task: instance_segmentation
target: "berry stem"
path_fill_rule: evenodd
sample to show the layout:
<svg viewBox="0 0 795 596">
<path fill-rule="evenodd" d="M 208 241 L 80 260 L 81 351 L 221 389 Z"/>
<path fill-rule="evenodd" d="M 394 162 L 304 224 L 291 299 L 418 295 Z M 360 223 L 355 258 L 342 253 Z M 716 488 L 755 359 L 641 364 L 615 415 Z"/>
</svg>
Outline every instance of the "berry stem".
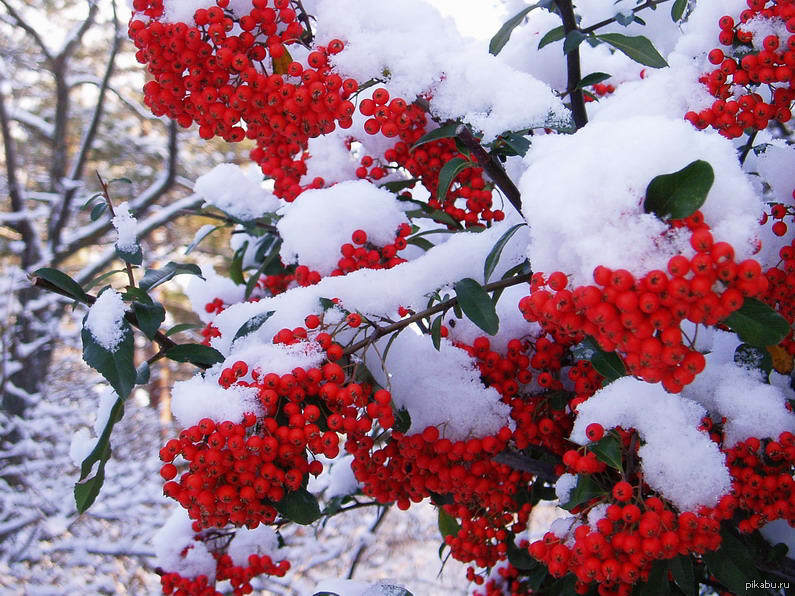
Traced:
<svg viewBox="0 0 795 596">
<path fill-rule="evenodd" d="M 109 210 L 112 219 L 116 215 L 113 206 L 112 201 L 110 197 L 108 187 L 98 171 L 95 172 L 102 189 L 102 193 Z M 132 266 L 130 263 L 125 261 L 125 265 L 130 287 L 134 288 L 136 287 L 135 280 L 133 273 Z"/>
</svg>

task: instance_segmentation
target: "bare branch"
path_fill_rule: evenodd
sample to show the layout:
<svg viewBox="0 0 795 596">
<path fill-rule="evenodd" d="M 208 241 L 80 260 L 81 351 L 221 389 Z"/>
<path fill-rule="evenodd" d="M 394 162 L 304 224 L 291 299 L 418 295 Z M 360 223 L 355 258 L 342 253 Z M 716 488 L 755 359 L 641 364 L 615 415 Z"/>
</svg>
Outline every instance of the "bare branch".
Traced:
<svg viewBox="0 0 795 596">
<path fill-rule="evenodd" d="M 53 126 L 44 119 L 34 114 L 16 106 L 9 106 L 8 111 L 8 115 L 10 119 L 30 129 L 45 139 L 51 142 L 53 135 Z"/>
<path fill-rule="evenodd" d="M 53 56 L 48 48 L 34 27 L 27 23 L 10 3 L 6 0 L 0 0 L 0 1 L 14 21 L 17 26 L 18 26 L 31 36 L 35 43 L 37 44 L 48 61 L 52 62 Z"/>
<path fill-rule="evenodd" d="M 63 60 L 69 57 L 77 47 L 85 33 L 93 26 L 99 7 L 98 0 L 88 0 L 89 10 L 86 18 L 69 33 L 63 46 L 55 57 L 55 60 Z M 114 1 L 113 5 L 114 13 L 114 19 L 116 7 Z"/>
</svg>

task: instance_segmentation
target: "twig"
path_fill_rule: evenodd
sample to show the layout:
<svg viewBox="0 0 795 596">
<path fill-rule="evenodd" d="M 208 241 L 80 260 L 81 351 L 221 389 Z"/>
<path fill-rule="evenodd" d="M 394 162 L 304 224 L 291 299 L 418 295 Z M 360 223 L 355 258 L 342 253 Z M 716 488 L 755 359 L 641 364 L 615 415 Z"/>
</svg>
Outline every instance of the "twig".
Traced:
<svg viewBox="0 0 795 596">
<path fill-rule="evenodd" d="M 566 55 L 567 67 L 567 91 L 569 95 L 572 112 L 576 128 L 580 129 L 586 125 L 588 121 L 583 92 L 579 85 L 582 78 L 581 72 L 579 46 L 576 46 Z M 555 0 L 563 23 L 565 36 L 578 29 L 571 0 Z"/>
<path fill-rule="evenodd" d="M 96 302 L 96 297 L 87 293 L 84 298 L 79 298 L 62 289 L 48 281 L 39 277 L 33 277 L 32 284 L 34 286 L 66 297 L 90 306 Z M 155 334 L 152 340 L 159 345 L 162 351 L 164 352 L 181 345 L 195 345 L 193 344 L 179 344 L 170 339 L 159 330 Z M 134 313 L 127 312 L 124 319 L 134 327 L 140 330 L 140 324 Z M 210 368 L 210 365 L 190 362 L 195 366 L 204 370 Z"/>
<path fill-rule="evenodd" d="M 112 202 L 110 198 L 108 187 L 98 171 L 95 172 L 102 188 L 102 192 L 112 218 L 116 217 Z M 125 265 L 129 281 L 130 287 L 136 287 L 135 280 L 131 264 L 125 260 Z"/>
<path fill-rule="evenodd" d="M 472 133 L 467 126 L 462 124 L 456 129 L 456 135 L 461 141 L 473 154 L 481 166 L 518 212 L 520 215 L 522 212 L 522 205 L 520 192 L 508 176 L 505 171 L 495 160 L 482 146 Z"/>
<path fill-rule="evenodd" d="M 752 148 L 758 132 L 758 130 L 754 130 L 750 135 L 746 143 L 741 150 L 740 159 L 740 164 L 743 165 Z"/>
<path fill-rule="evenodd" d="M 617 21 L 617 17 L 611 17 L 613 18 L 606 19 L 581 30 L 585 34 L 589 34 L 598 29 Z M 634 14 L 647 8 L 650 8 L 669 1 L 670 0 L 648 0 L 648 1 L 632 9 L 631 12 Z"/>
<path fill-rule="evenodd" d="M 240 224 L 241 222 L 232 219 L 219 214 L 201 212 L 190 210 L 182 210 L 182 213 L 189 215 L 193 215 L 201 217 L 206 217 L 222 221 L 231 224 Z M 279 229 L 275 226 L 257 221 L 252 224 L 256 227 L 275 234 L 279 234 Z"/>
<path fill-rule="evenodd" d="M 362 542 L 359 546 L 353 558 L 347 575 L 347 579 L 352 579 L 362 556 L 368 547 L 368 542 Z M 378 514 L 375 521 L 369 529 L 369 533 L 374 535 L 384 520 L 386 515 L 389 511 L 389 507 L 384 507 Z"/>
<path fill-rule="evenodd" d="M 381 337 L 402 329 L 427 317 L 437 313 L 446 311 L 456 305 L 458 301 L 457 297 L 454 297 L 439 303 L 425 310 L 420 311 L 409 317 L 383 327 L 376 327 L 374 332 L 366 338 L 347 347 L 344 351 L 345 356 L 356 352 L 381 338 Z M 482 286 L 485 291 L 490 292 L 527 282 L 531 279 L 533 273 L 529 273 L 494 282 Z"/>
</svg>

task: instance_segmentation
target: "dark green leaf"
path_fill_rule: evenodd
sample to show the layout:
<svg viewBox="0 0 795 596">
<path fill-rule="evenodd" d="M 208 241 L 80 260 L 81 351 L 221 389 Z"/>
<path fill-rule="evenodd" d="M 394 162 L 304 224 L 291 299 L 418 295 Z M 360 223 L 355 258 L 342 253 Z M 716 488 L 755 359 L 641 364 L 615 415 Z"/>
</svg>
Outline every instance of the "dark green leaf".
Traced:
<svg viewBox="0 0 795 596">
<path fill-rule="evenodd" d="M 605 492 L 596 482 L 591 475 L 578 475 L 577 483 L 570 493 L 568 502 L 559 506 L 570 511 L 578 505 L 585 503 L 596 497 L 603 495 Z"/>
<path fill-rule="evenodd" d="M 333 592 L 323 591 L 321 592 L 317 592 L 312 595 L 313 596 L 340 596 L 342 595 Z"/>
<path fill-rule="evenodd" d="M 167 350 L 164 354 L 165 357 L 178 362 L 187 362 L 202 365 L 213 365 L 224 361 L 224 356 L 217 350 L 211 347 L 200 344 L 180 344 Z"/>
<path fill-rule="evenodd" d="M 549 44 L 560 40 L 565 37 L 565 31 L 563 26 L 559 26 L 551 30 L 545 34 L 539 42 L 538 47 L 539 50 L 545 46 Z"/>
<path fill-rule="evenodd" d="M 245 241 L 236 251 L 231 262 L 229 270 L 229 277 L 236 285 L 245 285 L 245 280 L 243 276 L 243 262 L 248 246 L 248 241 Z"/>
<path fill-rule="evenodd" d="M 759 370 L 763 380 L 767 380 L 773 368 L 773 360 L 770 352 L 766 349 L 743 343 L 736 348 L 734 355 L 734 362 L 739 365 L 747 368 Z"/>
<path fill-rule="evenodd" d="M 627 13 L 621 12 L 615 15 L 615 21 L 622 26 L 626 27 L 635 22 L 635 15 L 631 12 Z"/>
<path fill-rule="evenodd" d="M 661 175 L 654 178 L 647 187 L 644 207 L 645 213 L 653 213 L 662 219 L 682 219 L 690 216 L 703 205 L 714 181 L 714 173 L 710 164 L 702 160 L 696 160 L 677 172 Z"/>
<path fill-rule="evenodd" d="M 87 282 L 83 285 L 83 289 L 87 291 L 111 276 L 120 273 L 126 273 L 127 269 L 116 269 L 105 273 Z"/>
<path fill-rule="evenodd" d="M 509 538 L 506 542 L 507 546 L 507 557 L 509 562 L 517 569 L 524 571 L 532 570 L 542 565 L 537 560 L 532 557 L 527 549 L 518 548 L 513 539 Z"/>
<path fill-rule="evenodd" d="M 128 322 L 123 319 L 119 322 L 122 338 L 114 351 L 110 351 L 99 344 L 93 335 L 85 326 L 85 317 L 81 334 L 83 346 L 83 358 L 86 363 L 100 373 L 109 383 L 123 400 L 127 397 L 135 384 L 136 374 L 133 358 L 134 347 L 133 332 Z"/>
<path fill-rule="evenodd" d="M 667 66 L 667 62 L 665 60 L 654 47 L 650 40 L 643 36 L 628 36 L 617 33 L 607 33 L 595 36 L 600 40 L 605 42 L 623 53 L 633 60 L 642 64 L 655 68 L 661 68 Z"/>
<path fill-rule="evenodd" d="M 86 293 L 81 286 L 68 275 L 56 269 L 50 268 L 41 268 L 33 272 L 32 276 L 42 278 L 69 294 L 72 297 L 87 304 L 89 300 Z"/>
<path fill-rule="evenodd" d="M 146 291 L 148 291 L 168 281 L 177 275 L 182 274 L 188 274 L 195 275 L 204 279 L 202 275 L 199 266 L 192 264 L 182 264 L 171 261 L 160 269 L 147 269 L 144 276 L 139 283 L 139 287 Z"/>
<path fill-rule="evenodd" d="M 489 295 L 478 282 L 470 278 L 465 278 L 455 284 L 454 288 L 458 299 L 458 303 L 466 317 L 489 335 L 495 335 L 499 329 L 499 319 L 495 307 Z"/>
<path fill-rule="evenodd" d="M 154 302 L 151 298 L 146 291 L 138 287 L 128 286 L 124 291 L 122 298 L 126 301 L 130 301 L 137 300 L 145 304 L 154 304 Z"/>
<path fill-rule="evenodd" d="M 577 583 L 577 579 L 573 574 L 569 573 L 568 574 L 554 582 L 549 588 L 546 596 L 571 596 L 576 594 L 575 585 Z"/>
<path fill-rule="evenodd" d="M 273 243 L 271 252 L 262 262 L 257 271 L 250 276 L 246 284 L 246 288 L 244 296 L 246 300 L 250 297 L 261 276 L 266 273 L 271 264 L 277 261 L 282 243 L 282 239 L 278 239 Z"/>
<path fill-rule="evenodd" d="M 184 254 L 187 255 L 193 251 L 203 240 L 219 229 L 225 227 L 225 225 L 220 225 L 218 226 L 208 226 L 199 231 L 194 238 L 190 245 L 186 249 Z"/>
<path fill-rule="evenodd" d="M 439 351 L 441 344 L 441 328 L 443 320 L 443 315 L 439 315 L 432 323 L 430 331 L 433 344 L 436 350 Z"/>
<path fill-rule="evenodd" d="M 148 362 L 144 361 L 136 370 L 136 376 L 135 385 L 143 385 L 149 382 L 151 374 L 151 368 Z"/>
<path fill-rule="evenodd" d="M 165 319 L 165 308 L 159 303 L 146 304 L 136 301 L 132 303 L 134 313 L 138 321 L 138 327 L 149 339 L 153 339 L 159 328 Z"/>
<path fill-rule="evenodd" d="M 134 183 L 129 178 L 123 177 L 118 177 L 120 178 L 115 178 L 110 180 L 107 184 L 109 186 L 117 182 L 121 182 L 123 183 L 132 185 Z"/>
<path fill-rule="evenodd" d="M 316 497 L 303 488 L 295 491 L 286 493 L 282 500 L 273 505 L 281 515 L 293 522 L 303 525 L 307 525 L 312 523 L 321 517 L 321 511 Z"/>
<path fill-rule="evenodd" d="M 416 209 L 418 210 L 412 210 L 405 212 L 406 216 L 412 219 L 430 219 L 434 221 L 452 226 L 460 229 L 460 224 L 447 213 L 443 211 L 431 209 L 426 211 L 427 210 Z"/>
<path fill-rule="evenodd" d="M 746 297 L 741 308 L 730 315 L 723 322 L 738 334 L 739 338 L 744 342 L 753 346 L 764 347 L 777 344 L 788 335 L 790 328 L 789 324 L 785 319 L 766 304 L 754 298 Z"/>
<path fill-rule="evenodd" d="M 501 136 L 501 141 L 513 151 L 518 156 L 525 156 L 531 145 L 530 141 L 523 135 L 512 132 L 506 134 Z"/>
<path fill-rule="evenodd" d="M 395 423 L 393 426 L 393 431 L 405 433 L 411 426 L 411 420 L 409 412 L 406 408 L 399 408 L 395 413 Z"/>
<path fill-rule="evenodd" d="M 600 83 L 610 78 L 612 75 L 602 72 L 594 72 L 582 78 L 576 88 L 582 88 Z"/>
<path fill-rule="evenodd" d="M 319 302 L 324 312 L 328 310 L 337 306 L 334 300 L 328 298 L 320 297 Z"/>
<path fill-rule="evenodd" d="M 488 283 L 490 277 L 499 262 L 502 252 L 505 246 L 512 237 L 525 223 L 521 223 L 513 226 L 504 233 L 495 244 L 487 256 L 484 265 L 484 283 Z"/>
<path fill-rule="evenodd" d="M 681 555 L 673 559 L 669 559 L 668 567 L 676 584 L 686 596 L 698 596 L 698 586 L 696 582 L 692 559 L 689 555 Z"/>
<path fill-rule="evenodd" d="M 476 166 L 475 163 L 462 158 L 453 158 L 444 164 L 439 174 L 437 193 L 437 197 L 440 202 L 444 201 L 449 189 L 457 175 L 465 169 Z"/>
<path fill-rule="evenodd" d="M 413 151 L 420 146 L 429 142 L 445 138 L 451 138 L 456 136 L 456 132 L 460 124 L 457 122 L 452 122 L 444 125 L 437 129 L 430 131 L 415 142 L 409 151 Z"/>
<path fill-rule="evenodd" d="M 579 30 L 576 29 L 571 31 L 566 35 L 563 47 L 564 54 L 568 54 L 579 47 L 580 44 L 585 40 L 587 36 Z"/>
<path fill-rule="evenodd" d="M 675 1 L 671 8 L 671 17 L 674 22 L 679 21 L 682 17 L 686 9 L 689 0 L 675 0 Z"/>
<path fill-rule="evenodd" d="M 667 561 L 663 560 L 656 560 L 652 565 L 649 574 L 647 582 L 637 585 L 633 593 L 635 596 L 667 596 L 671 593 L 670 588 L 670 584 L 667 578 Z"/>
<path fill-rule="evenodd" d="M 383 188 L 391 192 L 396 193 L 406 189 L 412 188 L 417 184 L 418 179 L 413 179 L 409 180 L 398 180 L 385 183 L 380 186 L 380 188 Z"/>
<path fill-rule="evenodd" d="M 104 193 L 98 192 L 90 196 L 81 207 L 80 210 L 84 210 L 88 208 L 95 200 L 101 198 L 104 204 Z"/>
<path fill-rule="evenodd" d="M 435 245 L 425 238 L 417 236 L 407 239 L 407 244 L 415 245 L 425 251 L 427 251 L 434 247 Z"/>
<path fill-rule="evenodd" d="M 622 468 L 621 442 L 615 434 L 611 433 L 604 436 L 601 440 L 594 444 L 589 446 L 589 450 L 593 452 L 599 460 L 620 471 Z"/>
<path fill-rule="evenodd" d="M 204 327 L 204 325 L 192 323 L 182 323 L 174 326 L 164 333 L 168 337 L 188 330 L 195 329 L 199 329 Z"/>
<path fill-rule="evenodd" d="M 105 476 L 104 471 L 105 465 L 107 458 L 101 460 L 95 475 L 90 478 L 76 483 L 74 487 L 74 494 L 75 502 L 78 513 L 84 513 L 95 501 L 104 483 Z"/>
<path fill-rule="evenodd" d="M 514 29 L 523 21 L 529 12 L 538 7 L 542 3 L 536 3 L 523 9 L 518 13 L 506 21 L 492 38 L 489 44 L 489 52 L 496 56 L 508 42 Z"/>
<path fill-rule="evenodd" d="M 254 332 L 258 329 L 273 315 L 275 311 L 266 311 L 268 312 L 261 313 L 253 317 L 240 327 L 233 338 L 233 342 Z"/>
<path fill-rule="evenodd" d="M 590 335 L 583 343 L 587 350 L 591 350 L 591 354 L 588 358 L 596 370 L 605 378 L 604 386 L 626 375 L 626 370 L 624 365 L 619 356 L 614 352 L 605 352 Z"/>
<path fill-rule="evenodd" d="M 741 540 L 725 529 L 721 531 L 722 542 L 720 548 L 716 551 L 705 552 L 702 557 L 711 573 L 734 594 L 741 594 L 746 593 L 746 585 L 760 574 L 753 563 L 753 557 Z"/>
<path fill-rule="evenodd" d="M 440 506 L 438 509 L 438 527 L 443 539 L 444 537 L 451 536 L 456 536 L 461 528 L 460 523 L 455 518 L 450 515 Z"/>
<path fill-rule="evenodd" d="M 90 216 L 91 221 L 97 221 L 103 214 L 107 208 L 107 204 L 104 202 L 100 202 L 102 203 L 98 203 L 91 209 Z"/>
</svg>

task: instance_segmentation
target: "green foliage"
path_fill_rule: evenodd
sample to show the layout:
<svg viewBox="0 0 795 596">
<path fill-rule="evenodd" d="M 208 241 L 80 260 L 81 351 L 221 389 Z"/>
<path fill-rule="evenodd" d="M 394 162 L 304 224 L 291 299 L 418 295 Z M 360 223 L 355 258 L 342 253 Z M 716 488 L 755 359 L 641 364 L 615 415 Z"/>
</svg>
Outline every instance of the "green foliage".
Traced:
<svg viewBox="0 0 795 596">
<path fill-rule="evenodd" d="M 643 36 L 628 36 L 617 33 L 606 33 L 594 36 L 598 39 L 607 43 L 620 51 L 633 60 L 641 64 L 655 68 L 662 68 L 668 66 L 665 60 L 654 47 L 650 40 Z"/>
<path fill-rule="evenodd" d="M 188 362 L 197 365 L 203 365 L 210 366 L 224 361 L 224 356 L 214 348 L 200 344 L 180 344 L 167 349 L 164 354 L 165 357 L 178 362 Z"/>
<path fill-rule="evenodd" d="M 499 329 L 499 320 L 495 306 L 486 290 L 476 281 L 470 278 L 465 278 L 455 284 L 454 288 L 458 299 L 458 303 L 466 317 L 489 335 L 495 335 Z"/>
<path fill-rule="evenodd" d="M 321 517 L 321 511 L 316 497 L 310 493 L 304 488 L 299 488 L 298 490 L 286 493 L 280 502 L 274 503 L 274 506 L 281 515 L 293 522 L 303 525 L 307 525 L 312 523 Z"/>
<path fill-rule="evenodd" d="M 654 178 L 647 187 L 644 207 L 645 213 L 653 213 L 662 219 L 682 219 L 688 217 L 701 207 L 705 201 L 714 181 L 714 171 L 708 162 L 697 159 L 675 173 L 661 175 Z"/>
<path fill-rule="evenodd" d="M 789 324 L 785 319 L 766 304 L 754 298 L 746 297 L 741 308 L 727 317 L 723 322 L 739 335 L 742 341 L 753 346 L 760 347 L 771 346 L 777 344 L 786 337 L 790 330 Z"/>
</svg>

